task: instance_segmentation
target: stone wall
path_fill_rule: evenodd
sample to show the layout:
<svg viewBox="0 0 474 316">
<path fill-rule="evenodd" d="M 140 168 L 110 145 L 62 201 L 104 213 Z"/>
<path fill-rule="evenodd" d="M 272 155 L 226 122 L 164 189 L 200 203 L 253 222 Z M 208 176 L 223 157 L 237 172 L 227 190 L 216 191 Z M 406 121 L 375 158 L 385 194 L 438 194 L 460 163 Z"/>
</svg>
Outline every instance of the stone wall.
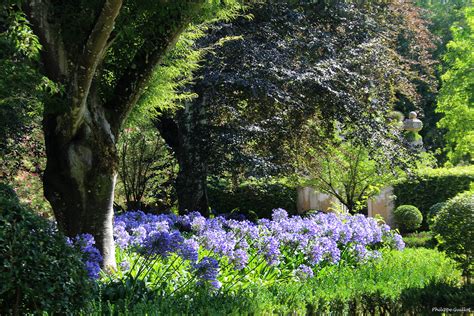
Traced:
<svg viewBox="0 0 474 316">
<path fill-rule="evenodd" d="M 297 210 L 299 214 L 303 213 L 310 210 L 317 210 L 326 212 L 330 212 L 336 209 L 341 209 L 345 210 L 345 207 L 333 196 L 316 191 L 313 187 L 301 187 L 297 189 Z"/>
<path fill-rule="evenodd" d="M 378 214 L 383 218 L 388 225 L 393 226 L 393 213 L 395 206 L 394 202 L 393 187 L 387 187 L 382 189 L 380 193 L 376 196 L 368 200 L 368 216 L 373 217 Z"/>
<path fill-rule="evenodd" d="M 336 209 L 341 210 L 339 209 L 347 210 L 335 197 L 319 192 L 311 187 L 300 187 L 297 191 L 297 210 L 299 214 L 303 213 L 310 210 L 318 210 L 326 212 L 330 212 Z M 387 187 L 381 190 L 380 194 L 372 198 L 368 202 L 368 216 L 373 217 L 379 214 L 389 226 L 393 224 L 394 199 L 393 192 L 393 187 Z"/>
</svg>

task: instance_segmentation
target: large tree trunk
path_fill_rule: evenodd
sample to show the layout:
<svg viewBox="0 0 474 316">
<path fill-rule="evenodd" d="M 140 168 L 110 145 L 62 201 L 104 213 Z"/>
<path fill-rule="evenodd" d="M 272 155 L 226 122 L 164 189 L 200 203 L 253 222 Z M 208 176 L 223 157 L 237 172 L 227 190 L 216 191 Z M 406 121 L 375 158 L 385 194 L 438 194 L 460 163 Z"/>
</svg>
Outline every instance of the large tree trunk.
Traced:
<svg viewBox="0 0 474 316">
<path fill-rule="evenodd" d="M 207 123 L 207 115 L 205 105 L 204 98 L 200 97 L 193 102 L 186 103 L 183 109 L 177 112 L 174 118 L 168 118 L 164 117 L 157 121 L 156 125 L 165 141 L 173 150 L 179 165 L 179 170 L 176 181 L 175 187 L 177 194 L 180 214 L 184 214 L 191 211 L 198 211 L 205 216 L 209 216 L 209 206 L 207 192 L 208 158 L 209 142 L 210 142 Z"/>
<path fill-rule="evenodd" d="M 199 211 L 204 216 L 209 216 L 209 206 L 207 194 L 207 162 L 205 158 L 201 156 L 199 152 L 200 148 L 196 148 L 195 146 L 184 146 L 178 156 L 179 170 L 176 181 L 176 188 L 180 213 L 184 214 L 189 211 Z"/>
<path fill-rule="evenodd" d="M 113 235 L 113 207 L 114 191 L 118 158 L 115 146 L 115 138 L 104 115 L 97 106 L 88 106 L 87 113 L 83 122 L 74 137 L 65 137 L 61 130 L 57 128 L 57 122 L 63 119 L 66 114 L 58 115 L 46 115 L 44 119 L 44 127 L 47 155 L 48 159 L 44 177 L 44 187 L 45 195 L 51 204 L 58 224 L 62 231 L 67 235 L 71 237 L 84 233 L 89 233 L 93 235 L 97 246 L 103 256 L 105 267 L 114 269 L 116 265 Z"/>
<path fill-rule="evenodd" d="M 181 33 L 204 1 L 190 1 L 177 5 L 172 2 L 160 2 L 156 9 L 166 13 L 149 16 L 149 31 L 137 35 L 141 44 L 128 60 L 120 60 L 124 64 L 112 75 L 115 79 L 113 85 L 103 84 L 101 72 L 106 64 L 107 52 L 115 45 L 125 45 L 116 51 L 129 47 L 129 43 L 120 43 L 112 32 L 122 8 L 123 0 L 105 0 L 89 6 L 73 2 L 64 4 L 60 1 L 32 0 L 25 2 L 25 12 L 42 47 L 41 54 L 42 70 L 47 77 L 61 87 L 62 92 L 56 94 L 45 103 L 44 126 L 47 156 L 48 160 L 44 178 L 45 195 L 51 204 L 60 229 L 70 236 L 82 233 L 90 233 L 95 237 L 96 243 L 104 258 L 104 267 L 115 268 L 115 261 L 112 223 L 114 187 L 116 179 L 118 158 L 115 144 L 123 123 L 145 89 L 157 66 L 166 54 L 175 44 Z M 66 6 L 71 10 L 71 19 L 78 18 L 82 21 L 79 28 L 75 29 L 63 21 L 62 12 Z M 127 29 L 127 19 L 133 23 L 133 16 L 127 17 L 128 9 L 118 31 Z M 104 85 L 110 93 L 102 93 Z M 110 62 L 118 63 L 115 57 Z"/>
</svg>

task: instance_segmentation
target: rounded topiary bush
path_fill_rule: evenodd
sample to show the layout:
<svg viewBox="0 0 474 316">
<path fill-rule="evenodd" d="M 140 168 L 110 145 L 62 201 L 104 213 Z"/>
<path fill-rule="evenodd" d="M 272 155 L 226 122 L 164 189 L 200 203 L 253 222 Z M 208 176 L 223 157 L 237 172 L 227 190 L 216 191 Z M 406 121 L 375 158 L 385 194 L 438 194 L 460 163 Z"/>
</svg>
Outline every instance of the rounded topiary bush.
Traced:
<svg viewBox="0 0 474 316">
<path fill-rule="evenodd" d="M 394 217 L 395 223 L 399 229 L 403 232 L 409 232 L 414 231 L 419 228 L 422 222 L 423 218 L 422 214 L 419 209 L 414 206 L 410 205 L 401 205 L 395 209 L 394 213 Z"/>
<path fill-rule="evenodd" d="M 88 276 L 80 254 L 76 248 L 70 246 L 63 235 L 59 233 L 52 223 L 34 214 L 29 210 L 19 205 L 14 205 L 9 198 L 7 203 L 0 203 L 0 314 L 25 314 L 30 313 L 39 314 L 43 312 L 62 314 L 71 314 L 76 313 L 85 306 L 92 292 L 93 283 Z"/>
<path fill-rule="evenodd" d="M 463 270 L 469 282 L 469 276 L 472 274 L 474 257 L 474 191 L 470 191 L 460 194 L 446 202 L 446 205 L 442 208 L 434 219 L 431 229 L 440 243 L 440 247 L 451 257 L 460 263 Z"/>
</svg>

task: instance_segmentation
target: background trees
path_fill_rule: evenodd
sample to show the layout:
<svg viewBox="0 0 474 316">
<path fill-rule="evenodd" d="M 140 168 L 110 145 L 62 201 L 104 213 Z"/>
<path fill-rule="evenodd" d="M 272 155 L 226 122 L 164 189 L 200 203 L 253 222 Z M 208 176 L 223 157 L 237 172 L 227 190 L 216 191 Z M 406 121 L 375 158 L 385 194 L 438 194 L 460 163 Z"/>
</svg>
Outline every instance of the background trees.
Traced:
<svg viewBox="0 0 474 316">
<path fill-rule="evenodd" d="M 474 156 L 474 79 L 473 71 L 474 65 L 474 40 L 473 36 L 474 24 L 474 9 L 471 7 L 465 9 L 465 22 L 454 24 L 452 28 L 453 38 L 447 45 L 447 51 L 444 57 L 447 70 L 441 77 L 442 81 L 442 86 L 439 92 L 437 108 L 437 112 L 443 114 L 443 116 L 438 123 L 438 127 L 446 129 L 446 133 L 445 137 L 447 144 L 448 159 L 454 164 L 462 162 L 467 163 L 471 163 Z"/>
<path fill-rule="evenodd" d="M 177 187 L 180 210 L 198 209 L 207 212 L 206 183 L 208 174 L 229 175 L 233 178 L 295 172 L 288 162 L 304 140 L 323 144 L 338 128 L 344 130 L 350 127 L 353 132 L 348 138 L 358 138 L 365 146 L 386 148 L 386 155 L 397 160 L 404 152 L 399 136 L 399 130 L 386 124 L 395 101 L 400 98 L 415 105 L 418 98 L 416 83 L 423 82 L 428 86 L 432 84 L 432 62 L 429 57 L 431 35 L 414 7 L 393 2 L 387 5 L 356 6 L 346 3 L 329 4 L 315 3 L 290 4 L 286 3 L 262 3 L 254 6 L 249 12 L 253 18 L 242 17 L 230 23 L 219 23 L 198 43 L 198 47 L 219 46 L 206 56 L 201 68 L 197 71 L 195 83 L 188 88 L 199 96 L 174 113 L 163 115 L 157 126 L 168 143 L 177 153 L 180 166 Z M 316 127 L 308 131 L 307 125 L 310 119 Z M 420 43 L 415 50 L 409 43 L 415 42 Z"/>
<path fill-rule="evenodd" d="M 367 199 L 377 194 L 383 185 L 387 185 L 390 181 L 394 179 L 394 170 L 390 170 L 389 165 L 382 159 L 376 159 L 374 154 L 362 145 L 351 142 L 341 142 L 332 146 L 325 146 L 324 150 L 321 148 L 304 148 L 305 156 L 300 160 L 301 166 L 308 178 L 305 184 L 313 186 L 319 191 L 335 197 L 345 206 L 350 213 L 355 213 L 359 212 L 367 215 L 366 204 Z"/>
</svg>

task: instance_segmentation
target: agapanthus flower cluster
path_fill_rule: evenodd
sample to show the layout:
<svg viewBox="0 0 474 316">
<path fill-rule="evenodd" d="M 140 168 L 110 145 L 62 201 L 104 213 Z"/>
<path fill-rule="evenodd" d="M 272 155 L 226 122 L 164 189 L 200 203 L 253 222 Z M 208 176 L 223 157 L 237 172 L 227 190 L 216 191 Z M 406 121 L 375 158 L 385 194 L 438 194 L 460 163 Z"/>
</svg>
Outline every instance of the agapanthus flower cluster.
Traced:
<svg viewBox="0 0 474 316">
<path fill-rule="evenodd" d="M 72 239 L 67 240 L 70 245 L 75 247 L 79 247 L 83 255 L 82 260 L 84 263 L 89 277 L 93 279 L 97 279 L 99 277 L 100 267 L 103 259 L 99 251 L 95 246 L 95 240 L 91 234 L 81 234 Z"/>
<path fill-rule="evenodd" d="M 204 284 L 208 283 L 215 288 L 220 288 L 221 285 L 217 278 L 219 271 L 219 265 L 217 260 L 213 258 L 209 257 L 204 257 L 200 262 L 193 264 L 193 268 L 196 276 L 199 278 L 199 282 L 204 283 Z"/>
<path fill-rule="evenodd" d="M 301 264 L 295 271 L 295 275 L 301 280 L 302 280 L 313 277 L 314 275 L 313 269 L 310 267 L 304 264 Z"/>
<path fill-rule="evenodd" d="M 293 272 L 297 277 L 312 276 L 313 268 L 321 265 L 337 264 L 342 258 L 362 263 L 380 257 L 379 248 L 388 247 L 400 250 L 404 247 L 403 239 L 386 225 L 379 225 L 375 219 L 359 215 L 320 213 L 305 217 L 288 215 L 284 209 L 277 209 L 273 211 L 272 219 L 260 219 L 257 224 L 245 220 L 241 221 L 222 217 L 207 219 L 195 212 L 183 216 L 169 215 L 153 215 L 140 212 L 129 212 L 115 217 L 114 236 L 118 246 L 123 249 L 136 250 L 141 254 L 158 255 L 164 258 L 175 254 L 188 261 L 200 278 L 217 286 L 218 262 L 224 262 L 237 270 L 244 270 L 250 262 L 265 262 L 270 267 L 284 265 L 290 260 L 299 259 L 299 267 Z M 206 256 L 200 260 L 199 252 Z"/>
</svg>

